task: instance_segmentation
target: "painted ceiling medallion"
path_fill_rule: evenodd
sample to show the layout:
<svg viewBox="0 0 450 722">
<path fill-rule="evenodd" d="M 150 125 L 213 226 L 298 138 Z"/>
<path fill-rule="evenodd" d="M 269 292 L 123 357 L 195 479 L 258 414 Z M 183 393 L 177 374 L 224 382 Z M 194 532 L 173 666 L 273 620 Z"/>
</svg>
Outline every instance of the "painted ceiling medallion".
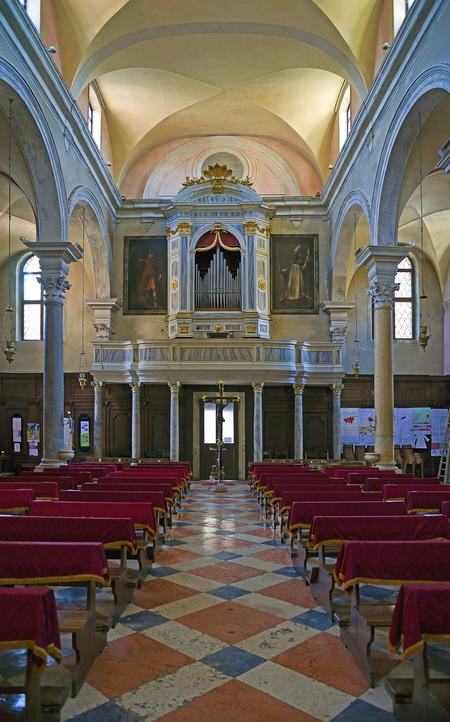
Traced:
<svg viewBox="0 0 450 722">
<path fill-rule="evenodd" d="M 208 168 L 202 172 L 202 175 L 198 178 L 191 178 L 187 176 L 185 181 L 182 185 L 183 188 L 187 188 L 191 186 L 211 183 L 213 187 L 213 193 L 224 193 L 224 182 L 243 185 L 248 187 L 252 187 L 253 183 L 248 176 L 243 179 L 239 179 L 234 176 L 232 170 L 225 165 L 217 163 L 216 164 L 208 166 Z"/>
</svg>

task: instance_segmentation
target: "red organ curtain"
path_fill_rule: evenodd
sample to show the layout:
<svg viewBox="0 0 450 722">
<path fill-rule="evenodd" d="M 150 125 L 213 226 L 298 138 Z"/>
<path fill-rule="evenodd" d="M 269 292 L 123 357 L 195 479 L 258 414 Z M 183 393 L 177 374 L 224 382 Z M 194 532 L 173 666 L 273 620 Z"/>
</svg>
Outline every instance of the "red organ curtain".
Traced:
<svg viewBox="0 0 450 722">
<path fill-rule="evenodd" d="M 196 264 L 200 272 L 201 278 L 204 278 L 208 272 L 212 259 L 218 248 L 224 254 L 227 267 L 233 278 L 236 278 L 237 273 L 240 263 L 240 245 L 238 240 L 231 232 L 221 229 L 214 229 L 203 234 L 196 243 Z"/>
</svg>

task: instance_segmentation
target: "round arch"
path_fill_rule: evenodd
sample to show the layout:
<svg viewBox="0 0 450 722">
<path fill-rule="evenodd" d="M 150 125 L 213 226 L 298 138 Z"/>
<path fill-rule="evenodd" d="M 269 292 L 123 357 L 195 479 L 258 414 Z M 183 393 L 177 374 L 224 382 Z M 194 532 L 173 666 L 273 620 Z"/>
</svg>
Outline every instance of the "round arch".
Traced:
<svg viewBox="0 0 450 722">
<path fill-rule="evenodd" d="M 370 242 L 370 205 L 364 194 L 360 191 L 352 191 L 346 197 L 339 210 L 333 230 L 332 235 L 329 266 L 329 286 L 332 299 L 344 299 L 346 295 L 346 281 L 349 255 L 354 235 L 354 222 L 356 213 L 358 224 L 363 216 L 369 230 L 369 244 Z"/>
<path fill-rule="evenodd" d="M 373 196 L 371 234 L 375 245 L 396 245 L 401 186 L 407 164 L 410 150 L 418 134 L 417 113 L 420 112 L 424 123 L 436 105 L 450 92 L 450 66 L 441 64 L 430 68 L 420 75 L 407 91 L 398 107 L 387 133 L 376 174 Z"/>
<path fill-rule="evenodd" d="M 13 98 L 12 120 L 15 134 L 27 163 L 34 193 L 37 234 L 37 240 L 61 242 L 66 240 L 67 219 L 65 186 L 58 153 L 41 107 L 33 93 L 17 70 L 4 59 L 0 57 L 0 104 L 6 109 L 9 98 Z"/>
<path fill-rule="evenodd" d="M 111 250 L 106 220 L 97 199 L 88 188 L 78 186 L 72 191 L 68 202 L 67 233 L 72 216 L 77 206 L 82 206 L 86 212 L 85 220 L 89 245 L 92 258 L 94 277 L 95 294 L 97 298 L 110 298 L 110 290 Z"/>
</svg>

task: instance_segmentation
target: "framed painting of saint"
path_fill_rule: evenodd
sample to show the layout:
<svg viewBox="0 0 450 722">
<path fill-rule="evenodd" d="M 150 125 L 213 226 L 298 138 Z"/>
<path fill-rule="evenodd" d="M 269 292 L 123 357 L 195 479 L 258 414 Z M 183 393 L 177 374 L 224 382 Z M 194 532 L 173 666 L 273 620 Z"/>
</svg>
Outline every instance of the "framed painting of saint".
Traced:
<svg viewBox="0 0 450 722">
<path fill-rule="evenodd" d="M 271 283 L 272 301 L 271 308 L 273 314 L 313 314 L 318 313 L 318 235 L 298 235 L 294 236 L 280 235 L 271 235 Z"/>
<path fill-rule="evenodd" d="M 124 314 L 159 314 L 167 312 L 167 241 L 165 237 L 134 236 L 136 237 L 124 237 Z"/>
</svg>

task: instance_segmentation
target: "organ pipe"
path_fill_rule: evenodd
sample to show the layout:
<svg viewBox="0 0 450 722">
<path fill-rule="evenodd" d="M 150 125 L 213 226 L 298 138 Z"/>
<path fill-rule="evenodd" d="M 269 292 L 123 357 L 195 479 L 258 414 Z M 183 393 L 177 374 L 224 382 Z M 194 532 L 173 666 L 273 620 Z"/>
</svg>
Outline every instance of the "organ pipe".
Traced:
<svg viewBox="0 0 450 722">
<path fill-rule="evenodd" d="M 212 257 L 210 265 L 206 273 L 202 276 L 199 268 L 195 266 L 195 304 L 197 309 L 239 309 L 241 304 L 240 284 L 240 267 L 238 268 L 234 278 L 229 269 L 224 255 L 219 248 Z"/>
</svg>

